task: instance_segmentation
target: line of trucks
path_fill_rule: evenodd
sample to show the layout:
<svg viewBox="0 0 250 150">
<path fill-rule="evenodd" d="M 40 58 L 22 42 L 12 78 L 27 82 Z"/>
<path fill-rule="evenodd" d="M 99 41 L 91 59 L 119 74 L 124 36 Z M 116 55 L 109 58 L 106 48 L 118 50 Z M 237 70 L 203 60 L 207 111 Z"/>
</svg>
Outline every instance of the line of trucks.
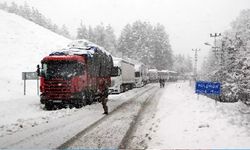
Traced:
<svg viewBox="0 0 250 150">
<path fill-rule="evenodd" d="M 148 69 L 147 66 L 142 63 L 135 63 L 119 58 L 114 57 L 103 48 L 86 40 L 76 40 L 69 44 L 66 48 L 59 51 L 52 52 L 49 56 L 44 57 L 41 61 L 41 66 L 37 65 L 37 72 L 40 77 L 40 102 L 45 105 L 46 110 L 50 110 L 54 108 L 69 106 L 79 108 L 87 104 L 90 104 L 98 100 L 104 89 L 102 89 L 104 84 L 107 84 L 109 88 L 109 93 L 121 93 L 136 87 L 141 87 L 151 82 L 157 82 L 159 78 L 162 78 L 168 80 L 176 76 L 176 72 L 169 71 L 165 70 L 159 71 L 155 69 Z"/>
</svg>

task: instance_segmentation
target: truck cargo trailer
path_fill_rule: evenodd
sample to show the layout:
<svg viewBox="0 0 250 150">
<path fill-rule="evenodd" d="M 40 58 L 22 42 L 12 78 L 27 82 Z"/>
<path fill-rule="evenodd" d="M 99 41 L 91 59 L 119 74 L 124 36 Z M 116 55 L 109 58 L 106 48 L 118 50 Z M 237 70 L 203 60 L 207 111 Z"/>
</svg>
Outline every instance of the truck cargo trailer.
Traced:
<svg viewBox="0 0 250 150">
<path fill-rule="evenodd" d="M 119 68 L 119 76 L 113 77 L 111 79 L 111 87 L 109 89 L 111 93 L 115 93 L 119 94 L 120 93 L 131 89 L 135 87 L 135 71 L 134 64 L 121 58 L 115 58 L 114 56 L 113 60 L 114 66 Z"/>
<path fill-rule="evenodd" d="M 138 63 L 136 64 L 135 65 L 135 73 L 136 87 L 141 87 L 145 85 L 149 82 L 148 71 L 148 70 L 147 66 L 142 63 Z"/>
</svg>

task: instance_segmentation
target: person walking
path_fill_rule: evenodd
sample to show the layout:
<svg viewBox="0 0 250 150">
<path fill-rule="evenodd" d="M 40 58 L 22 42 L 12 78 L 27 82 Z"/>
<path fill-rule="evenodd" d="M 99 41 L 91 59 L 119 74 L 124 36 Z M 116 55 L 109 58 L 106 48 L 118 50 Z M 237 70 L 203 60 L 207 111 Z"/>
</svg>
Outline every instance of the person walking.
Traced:
<svg viewBox="0 0 250 150">
<path fill-rule="evenodd" d="M 162 86 L 162 78 L 159 79 L 160 88 L 162 88 L 163 84 Z"/>
<path fill-rule="evenodd" d="M 162 79 L 162 86 L 164 89 L 165 85 L 165 79 Z"/>
<path fill-rule="evenodd" d="M 100 87 L 101 85 L 101 90 L 100 101 L 103 107 L 104 113 L 102 113 L 108 115 L 108 108 L 107 104 L 108 98 L 108 93 L 109 89 L 108 84 L 104 81 L 102 81 Z"/>
</svg>

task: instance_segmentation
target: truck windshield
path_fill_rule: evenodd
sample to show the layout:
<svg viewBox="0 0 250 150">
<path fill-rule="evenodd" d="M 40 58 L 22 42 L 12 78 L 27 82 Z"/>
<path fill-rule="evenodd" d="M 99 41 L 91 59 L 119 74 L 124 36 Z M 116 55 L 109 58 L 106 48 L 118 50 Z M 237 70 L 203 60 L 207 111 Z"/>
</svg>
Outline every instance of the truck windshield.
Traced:
<svg viewBox="0 0 250 150">
<path fill-rule="evenodd" d="M 135 77 L 140 77 L 140 72 L 135 72 Z"/>
<path fill-rule="evenodd" d="M 81 64 L 75 61 L 50 61 L 48 62 L 42 63 L 42 76 L 44 76 L 46 78 L 71 78 L 71 77 L 83 74 L 84 70 L 84 68 L 83 64 Z"/>
</svg>

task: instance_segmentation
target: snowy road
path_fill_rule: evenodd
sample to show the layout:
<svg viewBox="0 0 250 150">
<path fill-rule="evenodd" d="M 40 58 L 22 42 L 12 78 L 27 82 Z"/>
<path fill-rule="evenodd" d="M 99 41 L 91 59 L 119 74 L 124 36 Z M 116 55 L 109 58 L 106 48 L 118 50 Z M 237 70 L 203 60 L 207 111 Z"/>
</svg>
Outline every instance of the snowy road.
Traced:
<svg viewBox="0 0 250 150">
<path fill-rule="evenodd" d="M 41 122 L 33 126 L 26 127 L 20 128 L 14 132 L 10 132 L 7 134 L 2 134 L 2 137 L 0 137 L 0 148 L 54 148 L 58 147 L 86 128 L 87 128 L 97 121 L 103 118 L 102 112 L 102 108 L 101 104 L 92 104 L 94 105 L 87 106 L 80 109 L 66 109 L 54 111 L 47 111 L 48 113 L 45 119 L 46 121 Z M 148 85 L 140 89 L 136 89 L 117 95 L 111 95 L 109 99 L 110 99 L 108 105 L 111 111 L 115 110 L 121 105 L 131 99 L 142 95 L 142 94 L 155 88 L 155 85 Z M 38 118 L 31 118 L 30 120 L 34 121 L 41 120 L 39 116 Z M 28 124 L 24 120 L 23 124 Z M 28 122 L 30 122 L 29 120 L 25 120 Z M 52 115 L 55 114 L 55 116 Z"/>
<path fill-rule="evenodd" d="M 79 109 L 65 109 L 53 111 L 35 110 L 26 106 L 27 112 L 36 113 L 35 117 L 30 115 L 31 118 L 27 120 L 21 118 L 17 119 L 23 121 L 19 124 L 3 125 L 6 127 L 18 127 L 17 130 L 10 131 L 0 130 L 1 135 L 0 140 L 0 148 L 91 148 L 117 148 L 140 149 L 148 148 L 152 149 L 197 148 L 250 148 L 250 108 L 239 102 L 235 103 L 219 103 L 215 104 L 214 100 L 200 95 L 199 98 L 194 93 L 194 89 L 189 86 L 188 82 L 179 82 L 175 83 L 167 83 L 165 88 L 160 89 L 157 84 L 150 84 L 142 88 L 138 88 L 118 95 L 110 95 L 108 104 L 111 112 L 108 116 L 101 115 L 102 111 L 101 104 L 95 104 Z M 35 107 L 37 104 L 34 105 L 28 104 Z"/>
<path fill-rule="evenodd" d="M 101 120 L 96 124 L 92 126 L 89 129 L 85 130 L 74 139 L 59 148 L 118 148 L 122 146 L 123 146 L 127 139 L 126 140 L 126 135 L 131 133 L 129 129 L 133 127 L 133 123 L 136 122 L 137 117 L 140 113 L 140 111 L 142 107 L 147 102 L 152 100 L 152 98 L 156 92 L 157 88 L 156 88 L 149 90 L 138 97 L 132 99 L 128 101 L 123 105 L 111 113 L 106 117 Z"/>
</svg>

